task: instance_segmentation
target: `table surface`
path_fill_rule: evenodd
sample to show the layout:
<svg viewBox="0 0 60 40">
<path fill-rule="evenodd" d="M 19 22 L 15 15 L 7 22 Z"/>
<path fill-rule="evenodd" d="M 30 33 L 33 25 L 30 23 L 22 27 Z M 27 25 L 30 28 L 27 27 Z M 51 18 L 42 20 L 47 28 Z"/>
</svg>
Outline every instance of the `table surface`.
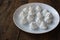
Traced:
<svg viewBox="0 0 60 40">
<path fill-rule="evenodd" d="M 60 40 L 60 22 L 58 26 L 56 26 L 58 27 L 53 30 L 47 33 L 43 34 L 33 34 L 27 33 L 19 29 L 14 23 L 12 18 L 15 11 L 18 7 L 24 4 L 30 3 L 33 2 L 40 2 L 48 4 L 54 7 L 58 12 L 60 15 L 60 0 L 0 0 L 0 40 Z"/>
</svg>

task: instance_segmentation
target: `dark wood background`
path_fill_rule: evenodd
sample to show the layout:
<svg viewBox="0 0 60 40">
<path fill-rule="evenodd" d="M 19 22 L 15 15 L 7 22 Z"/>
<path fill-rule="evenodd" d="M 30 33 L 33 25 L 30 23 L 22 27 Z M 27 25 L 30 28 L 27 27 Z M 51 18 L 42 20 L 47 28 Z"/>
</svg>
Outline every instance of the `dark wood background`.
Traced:
<svg viewBox="0 0 60 40">
<path fill-rule="evenodd" d="M 27 33 L 23 31 L 16 27 L 14 23 L 13 24 L 13 19 L 12 19 L 14 11 L 20 6 L 24 4 L 30 3 L 33 2 L 40 2 L 48 4 L 54 7 L 59 13 L 60 15 L 60 0 L 0 0 L 0 40 L 60 40 L 60 23 L 57 27 L 57 28 L 50 32 L 43 34 L 33 34 Z"/>
</svg>

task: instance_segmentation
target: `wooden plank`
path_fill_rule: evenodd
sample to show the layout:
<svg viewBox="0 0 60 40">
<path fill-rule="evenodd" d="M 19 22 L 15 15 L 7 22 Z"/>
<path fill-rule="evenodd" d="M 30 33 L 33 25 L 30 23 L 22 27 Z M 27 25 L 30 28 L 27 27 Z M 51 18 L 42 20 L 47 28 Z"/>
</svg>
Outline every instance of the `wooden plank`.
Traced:
<svg viewBox="0 0 60 40">
<path fill-rule="evenodd" d="M 1 9 L 1 12 L 0 10 L 1 15 L 0 20 L 1 21 L 0 24 L 0 30 L 1 34 L 0 32 L 1 37 L 0 35 L 0 40 L 17 40 L 18 34 L 19 34 L 19 30 L 14 24 L 12 19 L 14 11 L 15 11 L 16 7 L 14 7 L 15 5 L 15 1 L 13 0 L 14 1 L 11 0 L 11 4 L 9 0 L 5 0 L 3 3 L 3 5 L 2 5 L 0 9 Z M 8 3 L 10 3 L 10 7 L 9 4 Z M 3 8 L 2 10 L 1 8 Z M 6 6 L 5 7 L 5 5 L 6 5 Z"/>
</svg>

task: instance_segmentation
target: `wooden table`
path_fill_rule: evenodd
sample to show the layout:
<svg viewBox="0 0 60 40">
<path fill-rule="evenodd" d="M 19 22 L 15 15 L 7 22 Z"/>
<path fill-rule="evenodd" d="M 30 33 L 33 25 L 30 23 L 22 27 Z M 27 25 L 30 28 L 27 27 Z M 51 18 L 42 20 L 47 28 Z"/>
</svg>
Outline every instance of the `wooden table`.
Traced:
<svg viewBox="0 0 60 40">
<path fill-rule="evenodd" d="M 27 33 L 23 31 L 18 28 L 17 27 L 13 22 L 13 19 L 12 19 L 14 11 L 20 6 L 27 3 L 36 2 L 40 2 L 48 4 L 54 7 L 59 13 L 60 15 L 60 0 L 0 0 L 0 40 L 60 40 L 60 23 L 57 27 L 57 28 L 52 31 L 49 32 L 44 34 L 35 34 L 37 35 L 33 34 Z"/>
</svg>

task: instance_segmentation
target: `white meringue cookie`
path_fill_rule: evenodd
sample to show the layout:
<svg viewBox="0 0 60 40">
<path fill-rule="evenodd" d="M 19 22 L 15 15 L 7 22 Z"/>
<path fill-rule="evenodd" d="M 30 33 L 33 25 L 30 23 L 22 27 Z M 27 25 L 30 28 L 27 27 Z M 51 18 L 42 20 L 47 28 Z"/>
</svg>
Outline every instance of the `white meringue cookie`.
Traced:
<svg viewBox="0 0 60 40">
<path fill-rule="evenodd" d="M 42 21 L 39 27 L 40 27 L 40 29 L 44 30 L 48 28 L 48 27 L 46 23 Z"/>
<path fill-rule="evenodd" d="M 28 15 L 27 18 L 28 22 L 32 22 L 34 19 L 35 18 L 34 15 Z"/>
<path fill-rule="evenodd" d="M 38 27 L 36 23 L 35 22 L 31 22 L 29 25 L 30 27 L 29 28 L 33 30 L 39 29 L 38 28 Z"/>
<path fill-rule="evenodd" d="M 26 18 L 21 18 L 20 20 L 20 24 L 22 24 L 22 25 L 27 23 L 28 22 Z"/>
</svg>

